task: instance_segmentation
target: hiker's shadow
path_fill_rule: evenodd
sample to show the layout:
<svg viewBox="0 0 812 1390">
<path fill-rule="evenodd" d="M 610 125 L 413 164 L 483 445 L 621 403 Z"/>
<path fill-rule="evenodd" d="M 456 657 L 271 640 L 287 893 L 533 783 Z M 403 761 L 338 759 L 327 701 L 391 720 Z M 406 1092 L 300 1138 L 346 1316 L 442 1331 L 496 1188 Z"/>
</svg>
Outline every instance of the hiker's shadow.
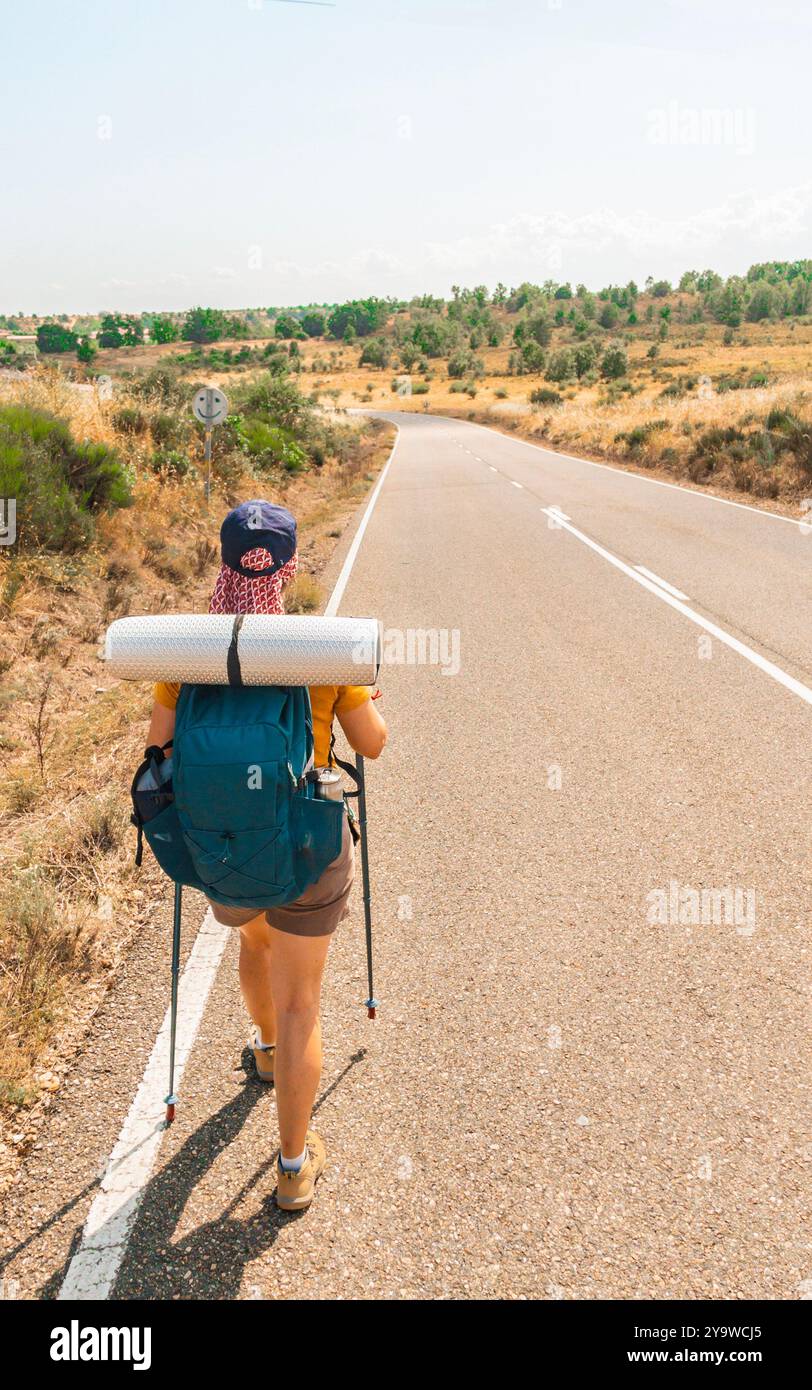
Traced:
<svg viewBox="0 0 812 1390">
<path fill-rule="evenodd" d="M 189 1136 L 175 1155 L 147 1184 L 112 1296 L 118 1299 L 235 1299 L 240 1294 L 245 1266 L 272 1247 L 282 1227 L 303 1214 L 284 1213 L 275 1206 L 275 1147 L 264 1159 L 218 1215 L 173 1244 L 173 1235 L 190 1196 L 226 1146 L 236 1139 L 256 1104 L 267 1094 L 267 1087 L 255 1077 L 250 1048 L 242 1055 L 246 1079 L 236 1096 Z M 270 1188 L 258 1209 L 245 1219 L 233 1216 L 252 1189 L 265 1180 Z M 367 1052 L 361 1048 L 318 1099 L 313 1114 Z M 41 1298 L 54 1298 L 65 1270 L 38 1293 Z"/>
</svg>

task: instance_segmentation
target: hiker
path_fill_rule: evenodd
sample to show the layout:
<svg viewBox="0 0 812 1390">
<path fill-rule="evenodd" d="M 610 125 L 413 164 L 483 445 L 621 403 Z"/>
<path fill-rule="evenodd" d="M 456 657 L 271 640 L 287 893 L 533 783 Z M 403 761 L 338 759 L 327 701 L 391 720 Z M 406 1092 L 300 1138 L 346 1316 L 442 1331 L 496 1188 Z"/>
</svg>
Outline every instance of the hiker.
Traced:
<svg viewBox="0 0 812 1390">
<path fill-rule="evenodd" d="M 215 920 L 241 930 L 239 970 L 242 994 L 254 1026 L 251 1041 L 259 1078 L 275 1084 L 280 1138 L 277 1166 L 277 1203 L 284 1210 L 298 1210 L 311 1204 L 314 1186 L 326 1163 L 323 1139 L 308 1127 L 320 1077 L 322 1058 L 319 1010 L 322 977 L 331 935 L 348 911 L 347 902 L 354 877 L 354 848 L 348 818 L 344 814 L 341 853 L 295 902 L 265 909 L 228 907 L 208 899 Z M 263 500 L 240 504 L 226 515 L 221 528 L 221 566 L 208 611 L 218 614 L 284 614 L 284 592 L 297 572 L 296 521 L 288 510 Z M 385 744 L 388 732 L 366 686 L 327 686 L 311 688 L 315 766 L 329 764 L 333 721 L 336 716 L 351 747 L 365 758 L 378 758 Z M 163 746 L 173 737 L 176 705 L 180 689 L 178 684 L 158 683 L 155 688 L 148 744 Z"/>
</svg>

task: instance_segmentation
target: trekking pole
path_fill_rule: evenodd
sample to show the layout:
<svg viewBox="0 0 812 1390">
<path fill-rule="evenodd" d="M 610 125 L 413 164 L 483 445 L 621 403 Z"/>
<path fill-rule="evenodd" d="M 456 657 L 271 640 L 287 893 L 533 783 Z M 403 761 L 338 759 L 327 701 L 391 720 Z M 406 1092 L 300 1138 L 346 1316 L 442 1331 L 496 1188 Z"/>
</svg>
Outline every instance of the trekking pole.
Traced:
<svg viewBox="0 0 812 1390">
<path fill-rule="evenodd" d="M 174 1092 L 174 1080 L 176 1035 L 181 927 L 182 885 L 176 882 L 174 896 L 174 912 L 171 978 L 170 1065 L 169 1070 L 169 1092 L 165 1100 L 166 1108 L 166 1127 L 170 1125 L 175 1117 L 175 1108 L 178 1098 Z"/>
<path fill-rule="evenodd" d="M 368 1012 L 368 1018 L 375 1019 L 376 1015 L 377 1001 L 374 996 L 373 980 L 371 902 L 368 847 L 367 842 L 367 825 L 364 760 L 360 754 L 355 757 L 358 777 L 359 820 L 360 824 L 363 890 L 369 998 L 364 1002 Z"/>
</svg>

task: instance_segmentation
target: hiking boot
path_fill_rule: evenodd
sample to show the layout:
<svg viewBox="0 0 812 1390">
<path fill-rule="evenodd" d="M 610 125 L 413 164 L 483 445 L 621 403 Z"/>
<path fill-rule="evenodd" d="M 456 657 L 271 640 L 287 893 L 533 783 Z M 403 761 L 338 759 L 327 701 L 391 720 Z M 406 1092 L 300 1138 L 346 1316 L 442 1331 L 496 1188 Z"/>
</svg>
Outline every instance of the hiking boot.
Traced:
<svg viewBox="0 0 812 1390">
<path fill-rule="evenodd" d="M 282 1168 L 280 1158 L 277 1158 L 277 1190 L 276 1199 L 278 1207 L 286 1211 L 294 1211 L 303 1209 L 309 1206 L 313 1197 L 315 1184 L 325 1168 L 326 1156 L 324 1141 L 313 1131 L 308 1131 L 306 1137 L 307 1158 L 299 1171 L 289 1171 Z"/>
<path fill-rule="evenodd" d="M 274 1065 L 275 1045 L 259 1045 L 258 1038 L 260 1037 L 259 1030 L 256 1030 L 251 1045 L 255 1061 L 256 1073 L 260 1080 L 267 1083 L 274 1083 Z"/>
</svg>

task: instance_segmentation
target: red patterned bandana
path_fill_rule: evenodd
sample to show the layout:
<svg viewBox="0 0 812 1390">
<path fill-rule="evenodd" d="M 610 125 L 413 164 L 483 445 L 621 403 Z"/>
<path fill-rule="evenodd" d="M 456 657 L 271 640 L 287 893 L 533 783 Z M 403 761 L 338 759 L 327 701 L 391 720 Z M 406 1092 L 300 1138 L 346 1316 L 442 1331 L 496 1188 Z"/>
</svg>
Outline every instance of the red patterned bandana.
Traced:
<svg viewBox="0 0 812 1390">
<path fill-rule="evenodd" d="M 284 614 L 284 607 L 282 593 L 283 585 L 294 578 L 298 565 L 298 556 L 295 552 L 290 560 L 273 575 L 261 575 L 255 578 L 244 576 L 222 563 L 210 603 L 209 612 L 217 614 Z M 246 553 L 241 559 L 244 567 L 263 570 L 273 563 L 273 558 L 265 548 L 259 547 Z"/>
</svg>

